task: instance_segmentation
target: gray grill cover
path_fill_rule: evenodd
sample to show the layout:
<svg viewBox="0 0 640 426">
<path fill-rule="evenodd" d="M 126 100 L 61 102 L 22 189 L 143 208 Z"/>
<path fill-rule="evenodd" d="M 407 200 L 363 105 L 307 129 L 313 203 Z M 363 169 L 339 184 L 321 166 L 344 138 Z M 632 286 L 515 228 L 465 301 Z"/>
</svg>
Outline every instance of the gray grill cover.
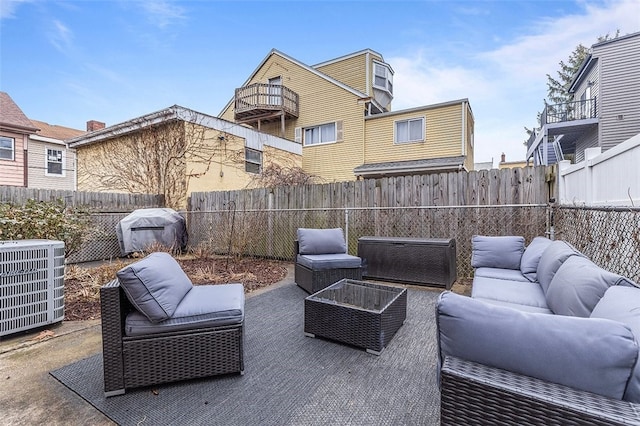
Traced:
<svg viewBox="0 0 640 426">
<path fill-rule="evenodd" d="M 138 251 L 144 251 L 152 244 L 156 243 L 164 246 L 182 250 L 186 248 L 188 237 L 184 218 L 174 210 L 169 208 L 150 208 L 146 209 L 137 209 L 120 221 L 116 226 L 116 230 L 121 252 L 123 256 Z"/>
</svg>

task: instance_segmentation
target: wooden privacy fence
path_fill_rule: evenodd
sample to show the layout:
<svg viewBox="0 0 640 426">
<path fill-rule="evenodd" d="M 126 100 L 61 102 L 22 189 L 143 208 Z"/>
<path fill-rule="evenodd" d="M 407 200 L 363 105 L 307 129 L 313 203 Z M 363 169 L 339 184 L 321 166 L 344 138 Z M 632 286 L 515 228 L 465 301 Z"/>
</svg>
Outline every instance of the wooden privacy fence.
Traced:
<svg viewBox="0 0 640 426">
<path fill-rule="evenodd" d="M 164 198 L 162 195 L 148 194 L 138 194 L 116 193 L 40 189 L 9 186 L 0 186 L 0 203 L 9 203 L 17 205 L 21 205 L 30 199 L 47 202 L 60 199 L 64 201 L 66 205 L 79 206 L 87 207 L 98 212 L 130 212 L 135 209 L 149 207 L 159 207 L 164 206 Z"/>
<path fill-rule="evenodd" d="M 237 210 L 335 208 L 398 207 L 439 206 L 545 204 L 555 196 L 553 168 L 540 166 L 497 170 L 497 169 L 467 172 L 456 172 L 426 175 L 403 176 L 334 183 L 238 190 L 234 191 L 196 192 L 192 193 L 189 199 L 188 211 L 213 211 L 226 210 L 232 203 Z"/>
</svg>

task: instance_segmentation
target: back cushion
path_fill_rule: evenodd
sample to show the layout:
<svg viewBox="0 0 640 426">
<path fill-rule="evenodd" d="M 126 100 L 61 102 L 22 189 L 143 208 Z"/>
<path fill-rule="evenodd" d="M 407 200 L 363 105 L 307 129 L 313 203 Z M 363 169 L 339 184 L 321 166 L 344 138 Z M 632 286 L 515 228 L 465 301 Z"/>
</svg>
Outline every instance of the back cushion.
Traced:
<svg viewBox="0 0 640 426">
<path fill-rule="evenodd" d="M 583 317 L 589 317 L 593 309 L 603 296 L 608 288 L 626 279 L 618 275 L 601 268 L 588 259 L 580 256 L 571 256 L 562 264 L 554 276 L 546 292 L 546 297 L 549 308 L 556 314 Z"/>
<path fill-rule="evenodd" d="M 131 303 L 152 322 L 157 323 L 170 318 L 174 313 L 179 303 L 192 288 L 192 283 L 175 259 L 167 253 L 157 252 L 149 255 L 141 260 L 123 268 L 116 274 L 121 286 Z"/>
<path fill-rule="evenodd" d="M 582 255 L 568 243 L 558 240 L 552 242 L 544 251 L 540 258 L 536 272 L 537 279 L 546 295 L 546 293 L 553 277 L 564 261 L 571 256 L 578 255 Z"/>
<path fill-rule="evenodd" d="M 521 259 L 520 268 L 521 272 L 529 281 L 534 282 L 537 280 L 537 269 L 540 258 L 545 250 L 553 241 L 545 237 L 535 237 L 526 248 Z"/>
<path fill-rule="evenodd" d="M 297 234 L 299 245 L 299 254 L 304 255 L 327 254 L 346 253 L 347 249 L 346 242 L 341 228 L 323 229 L 299 228 Z"/>
<path fill-rule="evenodd" d="M 620 322 L 630 328 L 637 341 L 640 341 L 640 289 L 635 287 L 623 285 L 610 287 L 595 307 L 591 315 L 592 318 L 604 318 Z M 628 383 L 623 399 L 630 402 L 640 403 L 640 360 L 637 360 L 632 375 Z"/>
<path fill-rule="evenodd" d="M 471 263 L 474 268 L 488 267 L 493 268 L 512 269 L 519 270 L 521 258 L 524 251 L 524 238 L 520 236 L 481 236 L 477 235 L 472 237 L 472 256 Z"/>
</svg>

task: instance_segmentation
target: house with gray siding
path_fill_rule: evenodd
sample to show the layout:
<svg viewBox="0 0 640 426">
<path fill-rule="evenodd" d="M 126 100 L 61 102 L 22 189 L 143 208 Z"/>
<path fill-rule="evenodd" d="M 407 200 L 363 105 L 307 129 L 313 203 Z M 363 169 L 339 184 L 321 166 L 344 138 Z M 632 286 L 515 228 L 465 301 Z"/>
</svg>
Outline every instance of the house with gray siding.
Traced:
<svg viewBox="0 0 640 426">
<path fill-rule="evenodd" d="M 604 152 L 640 133 L 640 32 L 638 32 L 594 44 L 573 79 L 569 91 L 573 98 L 571 102 L 554 105 L 546 105 L 541 117 L 541 126 L 533 132 L 527 144 L 527 160 L 533 159 L 534 165 L 549 165 L 568 158 L 578 162 L 585 160 L 585 149 L 599 147 Z"/>
</svg>

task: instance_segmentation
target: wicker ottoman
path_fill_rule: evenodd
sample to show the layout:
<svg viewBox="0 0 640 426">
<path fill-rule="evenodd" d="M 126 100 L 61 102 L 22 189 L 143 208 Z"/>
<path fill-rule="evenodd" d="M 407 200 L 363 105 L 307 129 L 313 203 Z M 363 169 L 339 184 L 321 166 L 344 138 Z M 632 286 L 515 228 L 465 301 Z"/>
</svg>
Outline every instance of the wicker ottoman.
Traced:
<svg viewBox="0 0 640 426">
<path fill-rule="evenodd" d="M 343 279 L 316 293 L 305 298 L 305 315 L 304 332 L 306 336 L 313 337 L 318 336 L 359 347 L 365 348 L 368 353 L 379 355 L 402 325 L 406 318 L 407 290 L 403 288 L 387 286 L 349 279 Z"/>
</svg>

